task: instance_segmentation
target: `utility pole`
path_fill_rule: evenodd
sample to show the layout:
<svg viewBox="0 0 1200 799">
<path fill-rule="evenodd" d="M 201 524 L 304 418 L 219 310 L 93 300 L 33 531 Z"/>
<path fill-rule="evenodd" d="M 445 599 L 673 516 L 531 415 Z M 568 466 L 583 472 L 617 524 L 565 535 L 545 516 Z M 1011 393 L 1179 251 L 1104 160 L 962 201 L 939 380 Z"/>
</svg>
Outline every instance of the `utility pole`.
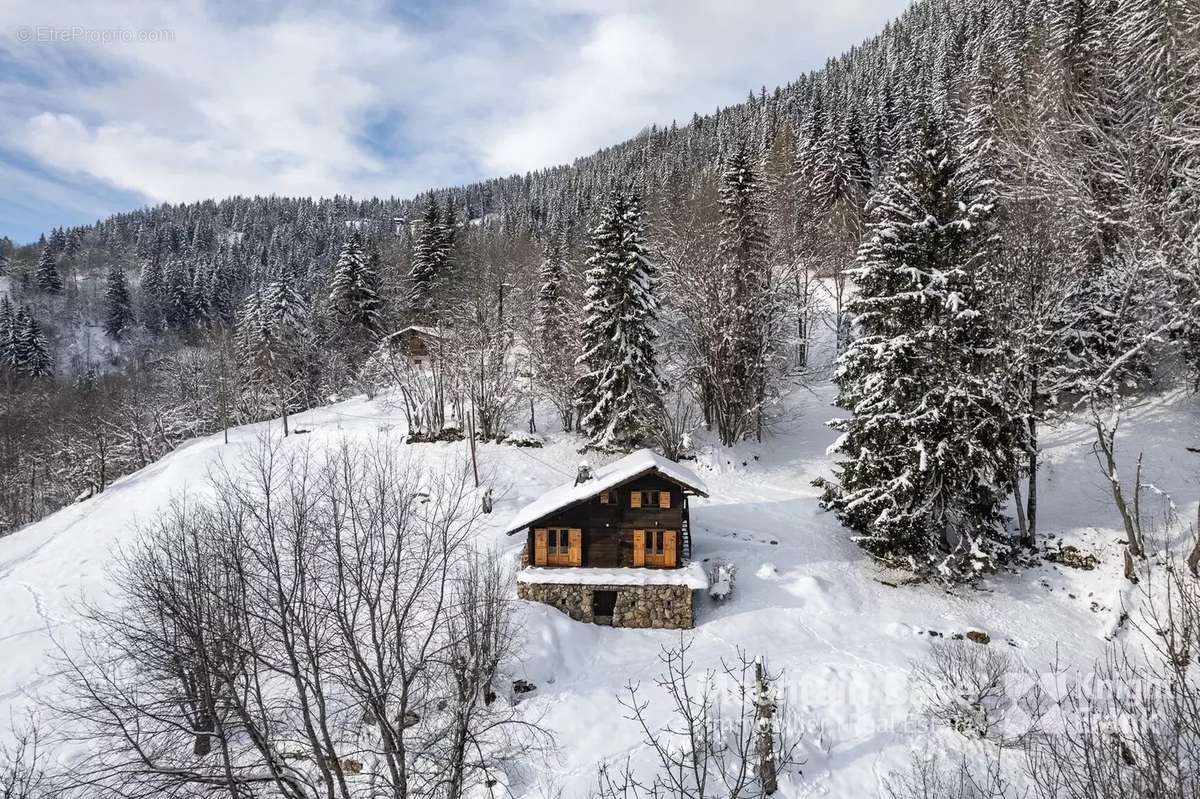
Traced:
<svg viewBox="0 0 1200 799">
<path fill-rule="evenodd" d="M 474 404 L 472 404 L 471 412 L 468 418 L 468 431 L 470 451 L 473 470 L 474 482 L 476 488 L 480 486 L 478 471 L 476 453 L 475 428 L 474 418 L 475 416 Z"/>
</svg>

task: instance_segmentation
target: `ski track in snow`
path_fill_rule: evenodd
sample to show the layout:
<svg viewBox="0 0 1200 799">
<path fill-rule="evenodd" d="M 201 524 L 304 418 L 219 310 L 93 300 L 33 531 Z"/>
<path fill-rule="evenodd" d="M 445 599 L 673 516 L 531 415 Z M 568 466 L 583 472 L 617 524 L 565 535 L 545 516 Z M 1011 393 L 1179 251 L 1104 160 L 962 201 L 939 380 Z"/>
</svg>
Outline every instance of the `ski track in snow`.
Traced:
<svg viewBox="0 0 1200 799">
<path fill-rule="evenodd" d="M 806 727 L 823 727 L 825 746 L 812 731 L 804 743 L 804 777 L 787 777 L 781 796 L 875 796 L 882 777 L 907 765 L 910 748 L 948 737 L 919 735 L 901 725 L 913 712 L 907 677 L 912 661 L 928 650 L 931 630 L 948 637 L 974 628 L 989 633 L 993 643 L 1039 667 L 1060 654 L 1082 669 L 1102 651 L 1120 600 L 1119 530 L 1090 450 L 1091 438 L 1083 421 L 1046 432 L 1040 515 L 1044 537 L 1075 543 L 1102 558 L 1099 569 L 1084 573 L 1047 564 L 1020 573 L 991 576 L 981 590 L 924 586 L 888 587 L 899 580 L 863 554 L 831 515 L 821 512 L 812 479 L 831 473 L 825 449 L 835 437 L 823 422 L 836 413 L 828 385 L 794 397 L 796 420 L 769 442 L 726 450 L 704 447 L 695 466 L 712 496 L 692 503 L 694 557 L 726 560 L 737 566 L 735 593 L 721 605 L 700 594 L 691 653 L 697 670 L 715 669 L 744 652 L 765 655 L 771 671 L 781 671 L 786 708 Z M 157 463 L 115 482 L 108 490 L 0 540 L 0 717 L 20 718 L 21 712 L 57 695 L 62 689 L 50 656 L 56 644 L 71 650 L 82 604 L 108 601 L 107 571 L 115 550 L 176 495 L 202 492 L 210 469 L 240 459 L 274 423 L 234 429 L 225 447 L 219 434 L 188 443 Z M 589 795 L 599 760 L 645 769 L 650 763 L 639 731 L 616 700 L 627 682 L 640 683 L 654 725 L 667 722 L 664 692 L 655 686 L 660 648 L 679 642 L 678 632 L 615 629 L 579 624 L 545 606 L 519 602 L 520 657 L 508 671 L 537 685 L 519 704 L 555 734 L 560 750 L 550 761 L 531 763 L 522 791 L 531 798 L 561 786 L 564 799 Z M 1118 438 L 1122 468 L 1130 474 L 1139 449 L 1147 453 L 1147 479 L 1171 493 L 1185 518 L 1194 517 L 1197 457 L 1184 448 L 1196 444 L 1197 414 L 1182 394 L 1168 394 L 1130 411 Z M 479 538 L 515 560 L 522 543 L 499 532 L 520 507 L 570 478 L 579 460 L 577 439 L 552 433 L 545 448 L 530 453 L 515 447 L 480 445 L 480 471 L 495 478 L 496 509 Z M 312 432 L 286 440 L 284 447 L 322 449 L 349 439 L 399 441 L 402 427 L 382 401 L 355 399 L 294 416 L 293 423 Z M 403 447 L 426 464 L 463 461 L 466 443 Z"/>
</svg>

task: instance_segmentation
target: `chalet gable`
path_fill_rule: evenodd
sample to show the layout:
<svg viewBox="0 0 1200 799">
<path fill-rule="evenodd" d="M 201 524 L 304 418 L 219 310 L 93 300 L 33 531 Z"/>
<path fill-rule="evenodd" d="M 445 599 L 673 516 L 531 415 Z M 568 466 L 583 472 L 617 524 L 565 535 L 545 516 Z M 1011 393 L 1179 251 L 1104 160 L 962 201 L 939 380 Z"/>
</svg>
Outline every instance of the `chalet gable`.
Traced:
<svg viewBox="0 0 1200 799">
<path fill-rule="evenodd" d="M 550 516 L 578 504 L 591 501 L 604 492 L 611 491 L 650 475 L 656 475 L 677 485 L 685 492 L 707 497 L 707 489 L 703 481 L 689 469 L 648 449 L 640 449 L 613 463 L 595 470 L 590 478 L 581 482 L 572 481 L 551 490 L 519 511 L 505 528 L 505 534 L 511 535 L 521 532 Z"/>
</svg>

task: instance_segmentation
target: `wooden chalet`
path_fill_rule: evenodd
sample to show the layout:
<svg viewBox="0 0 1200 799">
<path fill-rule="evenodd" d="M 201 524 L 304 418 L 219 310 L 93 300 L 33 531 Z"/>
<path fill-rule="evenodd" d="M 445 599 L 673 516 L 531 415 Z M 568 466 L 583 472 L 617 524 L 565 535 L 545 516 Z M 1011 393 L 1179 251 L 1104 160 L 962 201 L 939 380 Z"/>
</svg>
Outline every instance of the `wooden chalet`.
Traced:
<svg viewBox="0 0 1200 799">
<path fill-rule="evenodd" d="M 413 325 L 393 333 L 389 338 L 389 343 L 407 356 L 415 365 L 422 366 L 431 363 L 436 356 L 445 337 L 445 332 L 435 327 Z"/>
<path fill-rule="evenodd" d="M 691 591 L 708 586 L 702 568 L 687 561 L 691 557 L 690 498 L 708 496 L 704 484 L 692 471 L 645 448 L 596 471 L 581 467 L 577 480 L 553 490 L 520 511 L 505 532 L 526 537 L 522 573 L 517 577 L 521 596 L 552 604 L 579 619 L 623 626 L 693 626 Z"/>
</svg>

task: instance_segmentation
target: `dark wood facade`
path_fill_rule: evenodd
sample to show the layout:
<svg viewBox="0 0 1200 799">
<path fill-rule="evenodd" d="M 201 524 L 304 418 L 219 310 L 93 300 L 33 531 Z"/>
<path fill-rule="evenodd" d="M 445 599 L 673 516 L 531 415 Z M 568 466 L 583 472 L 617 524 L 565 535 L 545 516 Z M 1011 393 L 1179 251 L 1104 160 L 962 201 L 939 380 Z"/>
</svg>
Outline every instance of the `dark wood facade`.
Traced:
<svg viewBox="0 0 1200 799">
<path fill-rule="evenodd" d="M 640 476 L 538 520 L 527 529 L 525 560 L 530 565 L 549 566 L 678 568 L 690 553 L 689 490 L 658 473 L 654 472 Z M 572 549 L 557 557 L 554 546 L 560 531 L 568 535 Z M 551 552 L 547 557 L 542 536 L 549 537 Z M 636 552 L 640 544 L 641 558 Z"/>
</svg>

